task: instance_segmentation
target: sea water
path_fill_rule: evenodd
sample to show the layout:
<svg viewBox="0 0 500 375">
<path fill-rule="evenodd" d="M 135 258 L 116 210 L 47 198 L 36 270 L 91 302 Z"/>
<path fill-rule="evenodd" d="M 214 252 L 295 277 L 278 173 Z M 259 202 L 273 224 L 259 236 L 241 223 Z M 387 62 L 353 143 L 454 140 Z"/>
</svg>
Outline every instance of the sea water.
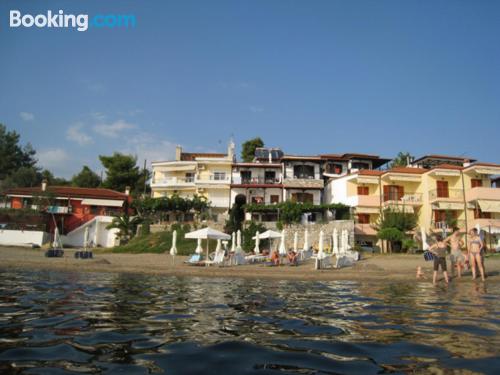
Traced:
<svg viewBox="0 0 500 375">
<path fill-rule="evenodd" d="M 500 373 L 499 345 L 500 341 L 500 284 L 492 282 L 452 282 L 450 286 L 433 287 L 430 283 L 401 282 L 291 281 L 208 278 L 183 278 L 134 274 L 88 273 L 50 271 L 14 271 L 0 268 L 0 373 L 53 374 L 117 373 L 138 374 L 157 373 L 180 374 L 367 374 L 390 373 Z"/>
</svg>

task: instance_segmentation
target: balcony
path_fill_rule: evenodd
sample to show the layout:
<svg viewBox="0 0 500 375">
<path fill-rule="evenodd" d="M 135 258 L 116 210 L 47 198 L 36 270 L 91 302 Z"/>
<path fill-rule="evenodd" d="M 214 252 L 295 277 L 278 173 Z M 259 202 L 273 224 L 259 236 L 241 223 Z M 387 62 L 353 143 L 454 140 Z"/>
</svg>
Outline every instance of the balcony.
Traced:
<svg viewBox="0 0 500 375">
<path fill-rule="evenodd" d="M 195 183 L 200 184 L 229 184 L 230 182 L 230 176 L 226 174 L 212 174 L 207 177 L 196 177 L 195 179 Z"/>
<path fill-rule="evenodd" d="M 478 200 L 489 200 L 500 201 L 500 188 L 480 187 L 475 187 L 466 191 L 466 198 L 467 202 L 470 202 Z"/>
<path fill-rule="evenodd" d="M 446 221 L 437 221 L 433 220 L 432 222 L 431 220 L 431 226 L 432 230 L 437 231 L 442 231 L 451 232 L 453 229 L 453 227 L 449 225 Z M 453 225 L 458 227 L 458 228 L 463 230 L 465 227 L 465 220 L 451 220 Z"/>
<path fill-rule="evenodd" d="M 71 207 L 67 206 L 49 206 L 42 208 L 45 212 L 55 214 L 67 214 L 71 212 Z M 33 210 L 38 210 L 40 206 L 36 205 L 32 205 L 29 207 Z"/>
<path fill-rule="evenodd" d="M 383 195 L 383 199 L 384 205 L 410 205 L 414 206 L 418 205 L 422 205 L 422 193 L 408 192 L 410 193 L 405 193 L 401 196 L 397 194 L 389 193 Z"/>
<path fill-rule="evenodd" d="M 280 184 L 281 180 L 277 178 L 251 177 L 253 178 L 243 178 L 238 176 L 233 179 L 233 184 L 250 185 L 273 185 Z"/>
<path fill-rule="evenodd" d="M 152 188 L 169 187 L 194 187 L 195 185 L 195 181 L 194 177 L 172 177 L 170 178 L 162 179 L 158 179 L 154 181 L 151 185 Z"/>
<path fill-rule="evenodd" d="M 354 229 L 355 235 L 374 236 L 377 234 L 377 230 L 374 228 L 372 224 L 367 224 L 355 223 L 354 225 Z"/>
<path fill-rule="evenodd" d="M 380 207 L 380 196 L 378 195 L 356 195 L 354 200 L 355 203 L 354 206 L 375 207 Z"/>
<path fill-rule="evenodd" d="M 429 191 L 429 199 L 431 203 L 440 201 L 447 202 L 463 202 L 464 195 L 462 189 L 434 189 Z"/>
</svg>

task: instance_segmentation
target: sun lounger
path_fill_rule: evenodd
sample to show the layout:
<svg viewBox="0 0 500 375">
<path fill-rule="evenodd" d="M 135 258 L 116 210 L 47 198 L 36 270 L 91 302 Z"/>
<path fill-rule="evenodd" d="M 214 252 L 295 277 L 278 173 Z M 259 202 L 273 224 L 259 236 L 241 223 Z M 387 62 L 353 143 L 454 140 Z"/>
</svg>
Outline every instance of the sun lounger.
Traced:
<svg viewBox="0 0 500 375">
<path fill-rule="evenodd" d="M 184 262 L 185 264 L 192 265 L 202 265 L 206 264 L 201 260 L 201 255 L 199 254 L 193 254 L 190 259 Z"/>
<path fill-rule="evenodd" d="M 224 263 L 224 255 L 225 255 L 224 251 L 219 251 L 218 253 L 217 251 L 213 260 L 207 260 L 203 263 L 208 266 L 213 265 L 223 265 Z"/>
<path fill-rule="evenodd" d="M 248 263 L 252 263 L 263 262 L 267 259 L 267 256 L 258 254 L 260 255 L 250 255 L 245 257 L 245 259 Z"/>
</svg>

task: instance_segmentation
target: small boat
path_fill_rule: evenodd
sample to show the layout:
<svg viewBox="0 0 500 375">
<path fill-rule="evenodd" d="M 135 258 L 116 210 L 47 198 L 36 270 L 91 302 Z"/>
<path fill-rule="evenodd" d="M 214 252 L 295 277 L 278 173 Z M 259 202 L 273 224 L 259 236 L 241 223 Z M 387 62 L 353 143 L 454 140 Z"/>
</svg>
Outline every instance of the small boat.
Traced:
<svg viewBox="0 0 500 375">
<path fill-rule="evenodd" d="M 90 250 L 88 250 L 89 240 L 89 228 L 87 227 L 85 228 L 84 237 L 84 248 L 83 250 L 79 250 L 75 252 L 74 257 L 77 259 L 92 259 L 93 257 L 93 252 Z"/>
</svg>

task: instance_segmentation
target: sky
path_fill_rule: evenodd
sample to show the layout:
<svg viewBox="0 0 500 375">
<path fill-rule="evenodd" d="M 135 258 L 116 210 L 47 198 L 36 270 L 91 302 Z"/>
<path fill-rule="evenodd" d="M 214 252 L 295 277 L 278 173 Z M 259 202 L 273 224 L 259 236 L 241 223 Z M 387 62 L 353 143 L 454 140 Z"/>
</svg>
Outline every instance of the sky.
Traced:
<svg viewBox="0 0 500 375">
<path fill-rule="evenodd" d="M 499 163 L 500 113 L 500 1 L 384 0 L 321 1 L 267 0 L 238 1 L 83 0 L 63 1 L 23 0 L 1 0 L 0 5 L 0 122 L 21 134 L 23 143 L 30 142 L 37 151 L 40 165 L 63 177 L 70 177 L 87 164 L 99 173 L 102 169 L 97 155 L 109 155 L 116 151 L 137 155 L 139 163 L 173 159 L 176 144 L 191 152 L 225 151 L 231 137 L 238 146 L 247 139 L 260 135 L 267 146 L 280 147 L 288 154 L 306 154 L 357 152 L 393 157 L 401 150 L 416 156 L 432 153 L 469 156 L 483 161 Z M 46 14 L 60 9 L 66 14 L 131 14 L 136 16 L 136 26 L 129 28 L 91 28 L 84 32 L 62 28 L 9 28 L 9 10 L 19 10 L 23 14 Z"/>
</svg>

